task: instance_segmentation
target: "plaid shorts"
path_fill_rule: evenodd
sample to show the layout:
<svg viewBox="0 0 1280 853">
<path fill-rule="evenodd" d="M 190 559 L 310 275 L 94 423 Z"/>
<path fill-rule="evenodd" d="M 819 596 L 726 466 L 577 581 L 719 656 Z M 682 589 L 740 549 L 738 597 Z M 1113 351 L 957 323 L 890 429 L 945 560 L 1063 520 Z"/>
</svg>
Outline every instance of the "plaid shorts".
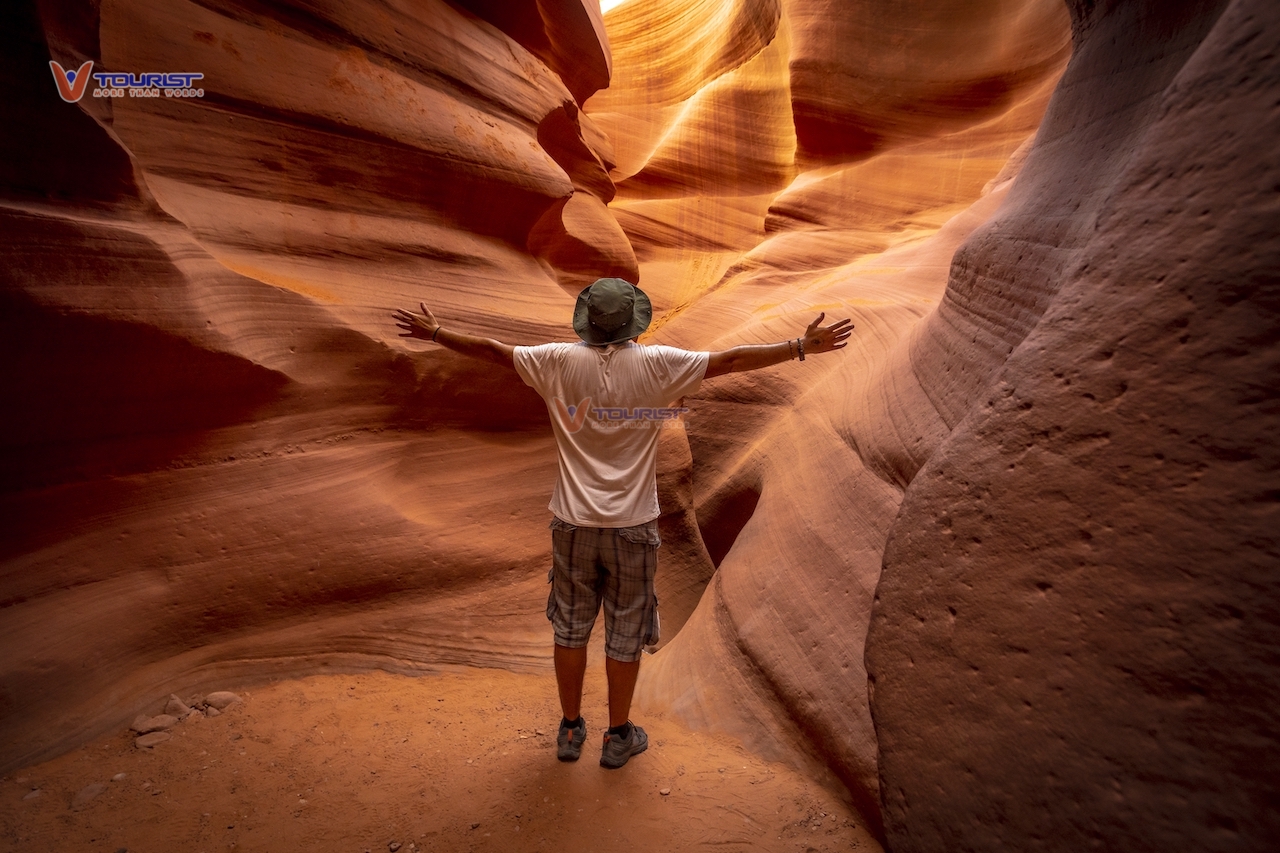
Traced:
<svg viewBox="0 0 1280 853">
<path fill-rule="evenodd" d="M 551 586 L 546 613 L 554 628 L 556 644 L 579 649 L 587 644 L 602 603 L 604 607 L 606 632 L 606 654 L 615 660 L 630 662 L 639 660 L 643 646 L 658 643 L 660 628 L 654 584 L 659 540 L 657 520 L 626 528 L 577 527 L 554 517 L 551 523 L 553 566 L 547 578 Z"/>
</svg>

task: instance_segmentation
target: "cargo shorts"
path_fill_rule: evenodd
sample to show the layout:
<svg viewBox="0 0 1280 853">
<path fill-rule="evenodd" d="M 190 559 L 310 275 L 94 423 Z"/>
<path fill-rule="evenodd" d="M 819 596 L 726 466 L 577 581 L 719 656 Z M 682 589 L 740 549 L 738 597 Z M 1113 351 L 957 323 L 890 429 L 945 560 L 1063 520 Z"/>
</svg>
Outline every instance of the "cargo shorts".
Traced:
<svg viewBox="0 0 1280 853">
<path fill-rule="evenodd" d="M 575 526 L 554 517 L 550 525 L 552 533 L 552 567 L 547 577 L 551 585 L 546 613 L 553 626 L 556 644 L 570 648 L 586 647 L 602 603 L 605 612 L 606 654 L 615 660 L 629 662 L 639 660 L 643 647 L 657 643 L 660 637 L 658 606 L 654 585 L 659 539 L 657 521 L 625 528 L 600 528 Z"/>
</svg>

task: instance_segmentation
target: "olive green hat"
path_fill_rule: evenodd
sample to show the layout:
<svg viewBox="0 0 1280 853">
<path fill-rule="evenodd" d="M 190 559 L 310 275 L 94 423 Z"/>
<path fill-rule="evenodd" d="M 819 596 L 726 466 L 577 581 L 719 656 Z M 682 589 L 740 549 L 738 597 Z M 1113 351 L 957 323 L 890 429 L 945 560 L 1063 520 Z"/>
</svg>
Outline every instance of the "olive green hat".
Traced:
<svg viewBox="0 0 1280 853">
<path fill-rule="evenodd" d="M 577 298 L 573 319 L 574 330 L 587 344 L 600 345 L 615 343 L 637 337 L 647 329 L 652 319 L 652 305 L 646 294 L 633 284 L 618 278 L 601 278 L 582 291 Z"/>
</svg>

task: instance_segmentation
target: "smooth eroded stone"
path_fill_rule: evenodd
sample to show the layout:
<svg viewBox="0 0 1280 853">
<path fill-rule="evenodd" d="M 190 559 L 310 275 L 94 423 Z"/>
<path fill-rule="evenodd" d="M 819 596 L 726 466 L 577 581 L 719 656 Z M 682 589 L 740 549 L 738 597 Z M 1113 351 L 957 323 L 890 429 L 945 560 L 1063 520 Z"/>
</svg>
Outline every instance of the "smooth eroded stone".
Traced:
<svg viewBox="0 0 1280 853">
<path fill-rule="evenodd" d="M 209 707 L 220 711 L 225 709 L 232 704 L 242 701 L 238 695 L 232 692 L 226 691 L 218 691 L 208 694 L 205 698 L 205 702 Z"/>
<path fill-rule="evenodd" d="M 135 739 L 135 745 L 139 748 L 151 748 L 170 739 L 172 734 L 164 731 L 157 731 L 142 735 Z"/>
<path fill-rule="evenodd" d="M 178 723 L 178 718 L 168 714 L 162 714 L 152 717 L 139 716 L 134 721 L 130 728 L 139 734 L 147 734 L 153 732 L 168 730 Z"/>
</svg>

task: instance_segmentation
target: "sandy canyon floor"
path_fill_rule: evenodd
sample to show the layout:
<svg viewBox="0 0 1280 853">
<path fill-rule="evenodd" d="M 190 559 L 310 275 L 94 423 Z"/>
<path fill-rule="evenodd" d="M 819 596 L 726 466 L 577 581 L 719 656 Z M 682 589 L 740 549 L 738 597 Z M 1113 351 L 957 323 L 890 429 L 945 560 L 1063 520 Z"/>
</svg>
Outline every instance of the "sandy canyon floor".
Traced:
<svg viewBox="0 0 1280 853">
<path fill-rule="evenodd" d="M 123 729 L 40 765 L 9 773 L 0 783 L 0 848 L 18 851 L 266 851 L 303 850 L 334 853 L 456 851 L 877 851 L 881 849 L 838 795 L 794 768 L 756 758 L 733 739 L 689 730 L 672 717 L 650 715 L 640 720 L 651 736 L 650 749 L 616 772 L 598 766 L 599 741 L 607 717 L 602 667 L 591 667 L 583 709 L 592 733 L 579 763 L 558 763 L 553 752 L 558 715 L 552 676 L 474 669 L 415 678 L 379 673 L 315 676 L 238 691 L 245 699 L 217 717 L 193 717 L 172 728 L 173 738 L 150 749 L 135 748 L 133 733 Z M 106 789 L 78 804 L 77 796 L 95 783 Z"/>
</svg>

